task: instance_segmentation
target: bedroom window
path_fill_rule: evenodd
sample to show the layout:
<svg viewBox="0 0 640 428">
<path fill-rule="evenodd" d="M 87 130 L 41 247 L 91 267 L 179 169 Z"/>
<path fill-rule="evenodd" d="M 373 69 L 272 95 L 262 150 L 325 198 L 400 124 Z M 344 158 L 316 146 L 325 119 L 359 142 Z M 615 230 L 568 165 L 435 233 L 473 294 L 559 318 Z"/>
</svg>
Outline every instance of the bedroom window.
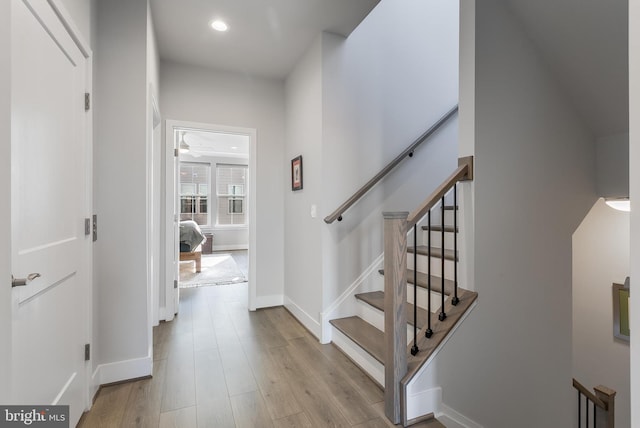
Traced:
<svg viewBox="0 0 640 428">
<path fill-rule="evenodd" d="M 192 220 L 201 226 L 207 226 L 211 223 L 209 221 L 210 203 L 209 186 L 211 170 L 211 166 L 208 164 L 191 162 L 180 162 L 180 220 Z"/>
<path fill-rule="evenodd" d="M 216 164 L 216 171 L 217 212 L 217 225 L 247 225 L 246 195 L 245 191 L 246 187 L 248 166 L 244 165 Z"/>
</svg>

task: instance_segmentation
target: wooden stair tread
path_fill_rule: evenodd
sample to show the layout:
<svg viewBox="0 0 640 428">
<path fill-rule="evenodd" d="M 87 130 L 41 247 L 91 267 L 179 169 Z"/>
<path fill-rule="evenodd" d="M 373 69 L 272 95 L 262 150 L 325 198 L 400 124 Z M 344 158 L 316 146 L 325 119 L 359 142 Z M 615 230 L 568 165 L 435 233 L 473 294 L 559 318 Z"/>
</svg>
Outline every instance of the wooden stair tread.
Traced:
<svg viewBox="0 0 640 428">
<path fill-rule="evenodd" d="M 361 293 L 355 295 L 356 299 L 360 300 L 379 310 L 384 312 L 384 291 L 376 291 L 374 292 Z M 425 326 L 427 323 L 427 310 L 418 306 L 417 310 L 418 326 Z M 415 325 L 414 320 L 414 305 L 410 303 L 407 303 L 407 321 L 411 326 Z M 432 318 L 433 321 L 436 318 Z"/>
<path fill-rule="evenodd" d="M 421 328 L 418 333 L 418 343 L 419 351 L 417 355 L 412 356 L 410 350 L 413 343 L 407 345 L 408 371 L 401 383 L 405 386 L 409 382 L 467 311 L 478 297 L 478 293 L 458 288 L 459 305 L 452 305 L 450 300 L 445 302 L 445 311 L 448 317 L 443 321 L 439 321 L 437 317 L 432 318 L 432 328 L 433 334 L 430 339 L 425 337 L 426 326 Z M 329 321 L 331 324 L 357 344 L 374 358 L 384 365 L 384 350 L 385 342 L 384 333 L 357 316 L 352 316 Z"/>
<path fill-rule="evenodd" d="M 385 342 L 384 337 L 384 333 L 362 319 L 356 316 L 353 316 L 345 318 L 330 320 L 331 324 L 367 352 L 380 363 L 384 364 L 384 348 Z"/>
<path fill-rule="evenodd" d="M 426 231 L 429 230 L 436 232 L 441 232 L 442 230 L 442 225 L 431 225 L 431 227 L 427 226 L 429 225 L 424 225 L 421 229 Z M 444 227 L 444 231 L 447 232 L 452 233 L 456 230 L 454 226 L 449 225 L 445 225 Z M 459 232 L 459 228 L 457 228 L 457 232 L 458 230 Z"/>
<path fill-rule="evenodd" d="M 457 208 L 458 208 L 460 207 L 455 207 L 452 205 L 445 205 L 445 210 L 453 210 Z"/>
<path fill-rule="evenodd" d="M 431 290 L 434 292 L 441 293 L 442 291 L 441 282 L 442 284 L 442 278 L 437 276 L 431 275 Z M 428 290 L 428 275 L 419 271 L 417 274 L 417 286 Z M 453 294 L 454 286 L 454 281 L 445 278 L 445 285 L 444 294 L 448 296 Z M 410 269 L 407 269 L 407 282 L 410 284 L 414 284 L 414 270 Z M 379 272 L 380 274 L 384 275 L 384 269 L 380 269 Z"/>
<path fill-rule="evenodd" d="M 417 254 L 427 256 L 428 254 L 428 247 L 426 246 L 420 245 L 416 247 L 408 247 L 407 252 L 412 254 L 417 250 Z M 444 258 L 448 260 L 458 260 L 453 250 L 445 249 L 444 252 Z M 442 248 L 431 247 L 431 257 L 440 258 L 442 257 Z"/>
</svg>

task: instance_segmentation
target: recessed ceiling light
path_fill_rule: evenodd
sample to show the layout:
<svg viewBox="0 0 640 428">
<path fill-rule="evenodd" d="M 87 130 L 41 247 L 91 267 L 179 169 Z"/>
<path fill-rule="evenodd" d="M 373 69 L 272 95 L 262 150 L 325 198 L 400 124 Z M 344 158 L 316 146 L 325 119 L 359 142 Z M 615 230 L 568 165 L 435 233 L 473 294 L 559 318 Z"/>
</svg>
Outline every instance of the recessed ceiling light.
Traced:
<svg viewBox="0 0 640 428">
<path fill-rule="evenodd" d="M 239 148 L 236 146 L 231 146 L 232 151 L 233 150 L 237 150 Z"/>
<path fill-rule="evenodd" d="M 229 27 L 228 27 L 227 23 L 221 20 L 213 20 L 210 25 L 213 29 L 220 32 L 223 32 L 227 31 Z"/>
</svg>

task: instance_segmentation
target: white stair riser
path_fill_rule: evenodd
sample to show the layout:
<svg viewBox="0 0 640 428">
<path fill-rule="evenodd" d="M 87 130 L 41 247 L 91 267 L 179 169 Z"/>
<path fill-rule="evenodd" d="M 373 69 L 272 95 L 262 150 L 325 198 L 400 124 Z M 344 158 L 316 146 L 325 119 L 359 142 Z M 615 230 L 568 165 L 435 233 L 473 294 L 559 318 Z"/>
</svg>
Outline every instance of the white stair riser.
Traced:
<svg viewBox="0 0 640 428">
<path fill-rule="evenodd" d="M 437 248 L 441 248 L 442 237 L 441 236 L 441 232 L 437 231 L 431 231 L 431 246 Z M 454 245 L 454 232 L 445 232 L 445 248 L 453 250 Z M 423 231 L 423 235 L 422 240 L 419 244 L 427 246 L 428 242 L 428 231 Z M 460 245 L 460 241 L 458 241 L 458 245 Z"/>
<path fill-rule="evenodd" d="M 359 305 L 358 306 L 359 311 L 358 316 L 365 321 L 380 330 L 384 332 L 384 312 L 381 311 L 369 305 L 365 302 L 358 300 Z M 413 331 L 413 326 L 407 324 L 407 343 L 409 344 L 412 339 Z M 438 317 L 435 314 L 434 317 Z M 437 318 L 431 318 L 434 320 Z"/>
<path fill-rule="evenodd" d="M 428 291 L 422 287 L 418 287 L 417 292 L 418 307 L 425 309 L 427 309 L 428 303 Z M 441 306 L 441 294 L 437 292 L 432 291 L 431 296 L 431 311 L 435 313 L 438 311 Z M 407 299 L 408 303 L 414 303 L 413 298 L 414 288 L 412 284 L 407 284 Z M 448 296 L 445 296 L 445 302 L 448 298 Z"/>
<path fill-rule="evenodd" d="M 384 366 L 354 342 L 334 327 L 332 327 L 332 342 L 347 355 L 360 367 L 374 379 L 384 388 L 385 378 Z"/>
<path fill-rule="evenodd" d="M 418 254 L 417 259 L 418 272 L 427 273 L 428 269 L 427 260 L 428 262 L 428 257 L 424 255 Z M 441 272 L 441 259 L 439 258 L 432 257 L 431 264 L 431 276 L 440 276 Z M 451 260 L 445 259 L 445 278 L 450 279 L 454 279 L 454 269 L 455 263 Z M 408 269 L 413 269 L 414 265 L 414 257 L 413 253 L 407 253 L 407 265 Z"/>
</svg>

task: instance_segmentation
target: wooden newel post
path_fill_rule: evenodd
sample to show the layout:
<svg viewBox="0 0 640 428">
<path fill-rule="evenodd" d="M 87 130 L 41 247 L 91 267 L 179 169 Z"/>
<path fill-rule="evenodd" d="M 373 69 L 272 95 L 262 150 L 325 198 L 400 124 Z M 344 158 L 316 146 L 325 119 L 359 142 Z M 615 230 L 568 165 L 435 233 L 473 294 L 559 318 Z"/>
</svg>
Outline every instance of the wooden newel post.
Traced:
<svg viewBox="0 0 640 428">
<path fill-rule="evenodd" d="M 607 405 L 606 420 L 605 428 L 614 428 L 615 420 L 615 401 L 616 391 L 607 387 L 600 385 L 594 387 L 595 395 Z"/>
<path fill-rule="evenodd" d="M 400 383 L 407 371 L 407 321 L 405 307 L 406 303 L 407 241 L 407 224 L 408 212 L 384 212 L 384 285 L 385 343 L 385 414 L 395 425 L 401 422 L 401 394 Z"/>
</svg>

